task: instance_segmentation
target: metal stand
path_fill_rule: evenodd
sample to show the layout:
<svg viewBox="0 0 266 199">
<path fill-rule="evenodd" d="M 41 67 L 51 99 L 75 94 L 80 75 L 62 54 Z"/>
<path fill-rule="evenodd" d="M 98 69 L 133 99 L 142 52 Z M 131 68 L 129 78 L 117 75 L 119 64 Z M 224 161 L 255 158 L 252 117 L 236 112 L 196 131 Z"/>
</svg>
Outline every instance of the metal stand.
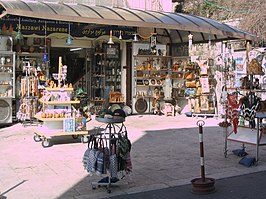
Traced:
<svg viewBox="0 0 266 199">
<path fill-rule="evenodd" d="M 113 135 L 117 134 L 119 132 L 124 128 L 126 128 L 123 122 L 126 120 L 123 118 L 119 119 L 115 119 L 97 118 L 96 116 L 96 120 L 99 122 L 107 124 L 106 125 L 104 129 L 108 131 L 105 131 L 108 136 L 108 138 L 107 138 L 109 142 L 108 147 L 109 145 L 109 157 L 111 157 L 112 153 L 111 144 L 111 140 L 115 139 Z M 118 181 L 118 178 L 114 178 L 111 176 L 111 172 L 109 172 L 108 176 L 104 178 L 97 182 L 93 182 L 91 183 L 92 187 L 92 189 L 96 189 L 97 185 L 99 187 L 103 186 L 106 187 L 107 192 L 110 193 L 111 193 L 111 191 L 110 187 Z M 102 135 L 102 133 L 99 133 L 99 135 Z"/>
<path fill-rule="evenodd" d="M 198 120 L 197 124 L 199 127 L 199 133 L 200 151 L 200 156 L 201 174 L 201 178 L 198 178 L 191 180 L 192 186 L 192 193 L 201 194 L 207 194 L 215 192 L 215 186 L 214 188 L 215 179 L 211 178 L 206 178 L 205 175 L 204 156 L 204 152 L 203 137 L 203 125 L 206 123 L 202 120 Z"/>
</svg>

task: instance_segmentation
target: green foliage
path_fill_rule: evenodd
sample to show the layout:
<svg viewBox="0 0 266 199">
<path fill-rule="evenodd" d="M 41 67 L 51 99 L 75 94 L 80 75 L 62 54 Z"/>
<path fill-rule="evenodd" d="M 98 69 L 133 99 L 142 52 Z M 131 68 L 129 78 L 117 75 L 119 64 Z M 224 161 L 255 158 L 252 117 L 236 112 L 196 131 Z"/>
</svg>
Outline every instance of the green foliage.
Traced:
<svg viewBox="0 0 266 199">
<path fill-rule="evenodd" d="M 230 0 L 232 1 L 224 0 L 173 0 L 179 4 L 176 7 L 176 11 L 188 14 L 211 18 L 215 20 L 222 21 L 228 20 L 241 19 L 239 26 L 242 30 L 255 34 L 262 38 L 266 38 L 266 33 L 265 28 L 266 30 L 265 0 L 254 0 L 250 1 L 238 0 Z"/>
</svg>

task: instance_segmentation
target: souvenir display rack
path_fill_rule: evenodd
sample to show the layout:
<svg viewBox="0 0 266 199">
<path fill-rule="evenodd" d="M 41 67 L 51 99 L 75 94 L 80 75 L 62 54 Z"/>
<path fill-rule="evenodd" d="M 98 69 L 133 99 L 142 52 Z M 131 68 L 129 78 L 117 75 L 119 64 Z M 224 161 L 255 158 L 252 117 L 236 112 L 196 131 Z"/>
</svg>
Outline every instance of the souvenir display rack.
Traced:
<svg viewBox="0 0 266 199">
<path fill-rule="evenodd" d="M 188 98 L 189 108 L 192 114 L 192 116 L 196 117 L 200 116 L 207 117 L 209 116 L 218 117 L 216 93 L 215 90 L 215 84 L 213 72 L 208 64 L 210 62 L 207 60 L 200 60 L 196 62 L 191 62 L 185 66 L 185 72 L 186 70 L 185 77 L 186 81 L 185 83 L 186 87 L 185 94 Z"/>
<path fill-rule="evenodd" d="M 87 138 L 88 132 L 86 129 L 86 118 L 83 117 L 79 111 L 75 109 L 72 105 L 81 103 L 77 100 L 72 100 L 73 96 L 73 88 L 71 83 L 67 84 L 65 81 L 67 74 L 67 67 L 62 65 L 62 57 L 59 57 L 59 62 L 58 73 L 54 74 L 53 75 L 57 81 L 57 84 L 51 82 L 49 87 L 45 88 L 43 95 L 39 100 L 42 105 L 42 110 L 35 115 L 36 119 L 42 122 L 41 126 L 36 128 L 34 132 L 34 140 L 37 142 L 42 141 L 42 147 L 48 147 L 52 145 L 51 141 L 52 137 L 61 136 L 66 136 L 71 135 L 75 140 L 78 136 L 82 135 L 81 142 L 87 142 L 88 136 Z"/>
<path fill-rule="evenodd" d="M 15 95 L 15 53 L 11 52 L 10 51 L 6 52 L 1 51 L 0 54 L 0 77 L 0 98 L 3 97 L 9 97 L 13 98 Z"/>
<path fill-rule="evenodd" d="M 44 60 L 46 59 L 48 60 L 49 58 L 47 57 L 48 55 L 44 53 L 37 53 L 23 52 L 19 52 L 17 53 L 16 54 L 16 73 L 17 75 L 22 73 L 25 72 L 23 69 L 25 62 L 29 62 L 32 66 L 34 66 L 40 70 L 42 71 L 46 71 L 48 67 L 48 65 L 47 67 L 48 62 Z M 44 56 L 46 56 L 46 58 L 44 59 Z"/>
<path fill-rule="evenodd" d="M 94 111 L 96 114 L 100 112 L 104 107 L 105 109 L 109 102 L 109 97 L 111 92 L 121 92 L 121 69 L 120 52 L 120 48 L 119 44 L 113 44 L 111 45 L 104 43 L 102 45 L 102 50 L 98 49 L 94 54 L 94 63 L 92 64 L 91 75 L 92 73 L 91 82 L 91 101 L 94 106 Z"/>
<path fill-rule="evenodd" d="M 266 110 L 258 110 L 261 102 L 257 101 L 250 107 L 245 106 L 245 103 L 240 103 L 238 99 L 233 105 L 227 105 L 227 116 L 224 122 L 220 123 L 221 127 L 225 128 L 225 143 L 224 154 L 227 158 L 228 146 L 228 141 L 233 141 L 238 142 L 243 144 L 242 148 L 245 150 L 245 144 L 254 145 L 256 146 L 256 163 L 259 159 L 259 146 L 266 145 L 266 137 L 265 124 L 263 123 L 263 119 L 266 118 Z M 266 90 L 245 90 L 237 91 L 237 89 L 229 88 L 227 89 L 233 93 L 228 94 L 228 97 L 232 95 L 236 95 L 238 98 L 243 96 L 253 98 L 248 95 L 250 92 L 254 94 L 253 91 L 257 93 L 262 92 L 266 92 Z M 232 128 L 229 127 L 227 120 L 229 120 L 232 124 Z M 241 94 L 241 92 L 244 92 L 247 94 Z M 229 102 L 227 103 L 231 103 L 229 98 Z M 222 125 L 225 124 L 225 126 Z"/>
<path fill-rule="evenodd" d="M 172 62 L 172 56 L 166 56 L 166 45 L 156 45 L 156 53 L 152 52 L 149 48 L 151 44 L 145 43 L 133 43 L 133 53 L 132 62 L 133 66 L 132 70 L 132 86 L 133 84 L 132 93 L 132 100 L 133 104 L 132 108 L 132 112 L 141 114 L 146 113 L 150 113 L 161 112 L 160 108 L 164 101 L 163 84 L 164 79 L 166 78 L 167 74 L 170 74 Z"/>
<path fill-rule="evenodd" d="M 3 124 L 11 124 L 12 122 L 12 100 L 15 96 L 15 53 L 11 51 L 1 51 L 0 54 L 0 104 L 1 108 L 0 115 L 0 123 Z"/>
<path fill-rule="evenodd" d="M 73 88 L 61 88 L 57 87 L 55 88 L 47 88 L 45 89 L 43 97 L 39 100 L 42 105 L 42 110 L 35 115 L 36 119 L 42 122 L 41 126 L 35 129 L 34 134 L 34 140 L 37 142 L 42 141 L 42 147 L 48 147 L 52 145 L 51 141 L 52 137 L 61 136 L 66 136 L 71 135 L 75 140 L 78 136 L 82 135 L 81 142 L 87 142 L 87 138 L 88 132 L 86 129 L 86 118 L 82 117 L 80 112 L 74 109 L 71 105 L 80 103 L 80 101 L 70 99 L 72 98 Z"/>
<path fill-rule="evenodd" d="M 259 155 L 259 147 L 266 145 L 266 124 L 263 122 L 266 117 L 266 100 L 261 98 L 266 91 L 262 86 L 263 82 L 259 82 L 260 76 L 264 75 L 260 68 L 260 64 L 256 64 L 256 70 L 250 71 L 252 62 L 248 64 L 246 76 L 240 78 L 239 83 L 237 78 L 233 79 L 229 83 L 226 79 L 230 77 L 227 76 L 228 71 L 224 70 L 225 73 L 225 91 L 227 91 L 227 97 L 225 107 L 226 111 L 225 120 L 218 125 L 224 128 L 225 135 L 225 139 L 224 156 L 227 157 L 228 147 L 228 141 L 232 141 L 242 143 L 243 151 L 245 151 L 245 144 L 252 145 L 256 147 L 256 155 L 255 160 L 258 165 Z M 234 88 L 226 87 L 231 85 L 236 85 Z"/>
<path fill-rule="evenodd" d="M 146 43 L 133 43 L 133 54 L 132 61 L 133 68 L 132 75 L 133 73 L 132 80 L 133 87 L 132 91 L 133 113 L 152 113 L 157 114 L 159 111 L 159 114 L 164 112 L 165 104 L 172 104 L 172 105 L 180 108 L 185 106 L 189 98 L 186 94 L 186 90 L 193 90 L 195 89 L 186 89 L 186 82 L 192 82 L 196 76 L 190 77 L 188 73 L 197 70 L 193 68 L 188 68 L 190 61 L 190 56 L 170 56 L 166 55 L 167 50 L 167 46 L 158 44 L 156 46 L 156 52 L 152 52 L 149 48 L 150 44 Z M 167 75 L 171 80 L 171 89 L 170 94 L 165 94 L 166 79 Z"/>
<path fill-rule="evenodd" d="M 92 74 L 91 83 L 92 87 L 91 88 L 91 101 L 93 102 L 95 111 L 97 113 L 103 108 L 105 100 L 105 89 L 106 81 L 105 83 L 106 77 L 105 68 L 106 62 L 105 64 L 106 58 L 105 60 L 106 54 L 107 53 L 99 52 L 95 52 L 95 58 L 91 74 Z"/>
<path fill-rule="evenodd" d="M 174 98 L 178 101 L 180 101 L 180 99 L 185 99 L 185 92 L 186 88 L 185 84 L 186 80 L 186 69 L 185 69 L 187 64 L 189 63 L 190 57 L 186 56 L 181 56 L 179 57 L 172 57 L 172 68 L 170 72 L 171 74 L 171 78 L 173 81 L 173 98 Z"/>
<path fill-rule="evenodd" d="M 97 182 L 92 182 L 92 189 L 96 189 L 97 185 L 98 187 L 102 186 L 106 187 L 108 193 L 112 193 L 110 187 L 120 180 L 119 173 L 120 171 L 121 175 L 121 179 L 125 176 L 125 172 L 132 172 L 132 167 L 130 159 L 130 152 L 131 146 L 130 142 L 127 137 L 127 132 L 125 124 L 124 126 L 125 117 L 120 117 L 112 118 L 112 119 L 96 117 L 96 121 L 100 122 L 102 124 L 93 135 L 90 135 L 90 139 L 88 144 L 88 148 L 85 153 L 83 159 L 83 166 L 92 176 L 95 172 L 99 176 L 107 176 Z M 91 158 L 91 154 L 94 153 L 99 155 L 96 155 L 96 160 Z M 98 143 L 95 149 L 96 139 L 98 139 Z M 94 141 L 94 146 L 89 146 L 93 143 Z M 125 144 L 120 144 L 123 142 Z M 98 149 L 100 153 L 97 152 Z"/>
<path fill-rule="evenodd" d="M 104 43 L 103 45 L 104 51 L 106 54 L 106 68 L 105 66 L 106 74 L 106 86 L 110 88 L 110 92 L 121 92 L 121 70 L 120 51 L 120 45 L 116 43 L 116 44 L 111 45 Z"/>
<path fill-rule="evenodd" d="M 168 67 L 167 63 L 171 61 L 171 57 L 167 56 L 147 55 L 135 55 L 134 58 L 138 64 L 137 66 L 136 64 L 136 76 L 135 78 L 136 82 L 135 87 L 136 91 L 133 96 L 134 96 L 134 99 L 140 99 L 140 98 L 144 101 L 148 100 L 147 101 L 148 105 L 147 110 L 143 110 L 143 112 L 137 107 L 135 107 L 135 110 L 139 113 L 150 112 L 152 112 L 155 107 L 155 106 L 150 104 L 153 99 L 155 94 L 155 89 L 159 89 L 158 90 L 160 94 L 159 98 L 163 98 L 163 81 L 165 78 L 168 71 Z"/>
<path fill-rule="evenodd" d="M 34 116 L 38 111 L 38 94 L 39 96 L 38 89 L 38 80 L 36 68 L 28 61 L 24 61 L 23 64 L 23 71 L 25 74 L 25 76 L 21 78 L 20 99 L 20 104 L 19 109 L 17 113 L 17 119 L 22 122 L 23 126 L 30 125 L 35 125 L 39 124 L 34 121 Z"/>
</svg>

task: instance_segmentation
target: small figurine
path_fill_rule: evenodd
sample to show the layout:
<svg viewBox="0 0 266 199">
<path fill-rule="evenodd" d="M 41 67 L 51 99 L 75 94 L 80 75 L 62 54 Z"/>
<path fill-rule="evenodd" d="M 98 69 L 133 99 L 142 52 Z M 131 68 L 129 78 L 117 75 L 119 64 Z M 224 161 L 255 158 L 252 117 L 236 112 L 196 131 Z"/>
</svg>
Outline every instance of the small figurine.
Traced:
<svg viewBox="0 0 266 199">
<path fill-rule="evenodd" d="M 164 99 L 167 100 L 171 100 L 172 98 L 172 81 L 169 74 L 167 74 L 165 80 L 163 84 L 164 94 Z"/>
<path fill-rule="evenodd" d="M 154 108 L 154 114 L 158 114 L 159 115 L 161 114 L 160 105 L 160 91 L 157 86 L 156 88 L 155 86 L 153 97 L 153 101 L 152 105 Z"/>
</svg>

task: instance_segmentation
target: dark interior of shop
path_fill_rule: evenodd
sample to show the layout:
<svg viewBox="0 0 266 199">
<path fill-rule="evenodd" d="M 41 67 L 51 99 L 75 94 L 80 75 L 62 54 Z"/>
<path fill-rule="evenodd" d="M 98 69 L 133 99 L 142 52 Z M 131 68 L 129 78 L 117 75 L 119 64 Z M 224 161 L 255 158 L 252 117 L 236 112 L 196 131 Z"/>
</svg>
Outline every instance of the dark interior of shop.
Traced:
<svg viewBox="0 0 266 199">
<path fill-rule="evenodd" d="M 49 50 L 51 50 L 50 55 L 50 74 L 57 73 L 58 71 L 58 57 L 62 56 L 62 61 L 63 65 L 67 65 L 68 69 L 67 82 L 75 83 L 76 82 L 85 74 L 85 49 L 81 49 L 76 51 L 70 51 L 70 48 L 63 48 L 53 47 Z"/>
</svg>

